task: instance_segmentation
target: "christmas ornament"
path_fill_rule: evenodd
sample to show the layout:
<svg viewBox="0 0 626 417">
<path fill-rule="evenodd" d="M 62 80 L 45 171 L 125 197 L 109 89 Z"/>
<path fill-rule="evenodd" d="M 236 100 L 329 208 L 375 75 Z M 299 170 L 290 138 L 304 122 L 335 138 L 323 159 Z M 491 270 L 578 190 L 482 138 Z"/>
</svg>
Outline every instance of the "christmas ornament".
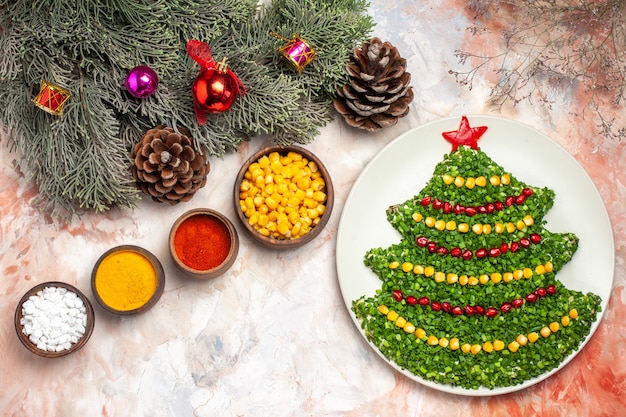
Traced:
<svg viewBox="0 0 626 417">
<path fill-rule="evenodd" d="M 137 98 L 145 98 L 151 96 L 156 90 L 158 86 L 158 76 L 154 70 L 150 67 L 141 65 L 133 68 L 129 71 L 125 80 L 124 85 L 125 87 L 131 95 Z"/>
<path fill-rule="evenodd" d="M 406 60 L 401 57 L 397 49 L 389 42 L 383 42 L 377 38 L 373 38 L 362 45 L 361 49 L 356 49 L 346 68 L 350 78 L 350 84 L 337 89 L 337 96 L 333 102 L 335 108 L 344 118 L 349 125 L 371 131 L 375 131 L 396 124 L 398 119 L 407 115 L 409 111 L 409 105 L 413 99 L 413 91 L 409 84 L 411 77 L 410 73 L 406 71 Z"/>
<path fill-rule="evenodd" d="M 165 202 L 174 205 L 182 201 L 188 201 L 192 198 L 196 191 L 205 185 L 210 168 L 206 154 L 198 152 L 193 148 L 193 140 L 188 129 L 180 128 L 176 132 L 172 127 L 158 126 L 146 132 L 141 140 L 133 148 L 130 155 L 133 162 L 131 166 L 132 175 L 136 179 L 138 187 L 145 193 L 151 196 L 154 201 Z"/>
<path fill-rule="evenodd" d="M 42 79 L 39 94 L 32 100 L 39 108 L 51 114 L 58 116 L 62 116 L 63 109 L 66 101 L 70 98 L 71 94 L 65 89 L 57 85 L 48 82 Z"/>
<path fill-rule="evenodd" d="M 274 36 L 282 40 L 287 41 L 285 45 L 279 48 L 278 51 L 288 65 L 299 74 L 301 74 L 306 66 L 315 59 L 317 55 L 315 50 L 310 46 L 308 42 L 297 34 L 294 34 L 293 38 L 290 40 L 277 34 L 273 33 Z"/>
<path fill-rule="evenodd" d="M 229 110 L 232 106 L 237 96 L 246 92 L 242 82 L 238 78 L 228 67 L 225 58 L 217 64 L 213 59 L 209 46 L 205 43 L 197 40 L 189 40 L 186 45 L 189 56 L 197 62 L 202 67 L 193 84 L 192 90 L 196 117 L 199 125 L 204 125 L 207 121 L 206 113 L 220 113 Z"/>
<path fill-rule="evenodd" d="M 462 116 L 459 129 L 455 131 L 443 132 L 442 134 L 445 139 L 452 144 L 452 151 L 456 151 L 459 146 L 465 145 L 470 147 L 473 149 L 478 149 L 478 141 L 488 128 L 487 126 L 471 127 L 466 116 Z"/>
</svg>

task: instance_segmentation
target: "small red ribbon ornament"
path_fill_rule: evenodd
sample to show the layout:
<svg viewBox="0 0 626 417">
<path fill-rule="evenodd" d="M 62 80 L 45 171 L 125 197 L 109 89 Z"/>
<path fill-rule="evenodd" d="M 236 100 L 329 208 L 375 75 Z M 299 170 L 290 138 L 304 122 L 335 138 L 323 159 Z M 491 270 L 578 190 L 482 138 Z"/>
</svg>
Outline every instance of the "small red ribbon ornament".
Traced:
<svg viewBox="0 0 626 417">
<path fill-rule="evenodd" d="M 189 56 L 201 66 L 200 71 L 194 82 L 192 92 L 194 103 L 194 107 L 198 124 L 203 126 L 207 121 L 207 113 L 221 113 L 231 108 L 236 98 L 240 94 L 245 94 L 245 87 L 236 75 L 228 68 L 225 57 L 221 62 L 216 63 L 213 59 L 209 46 L 204 42 L 196 40 L 189 40 L 186 44 L 186 48 Z"/>
</svg>

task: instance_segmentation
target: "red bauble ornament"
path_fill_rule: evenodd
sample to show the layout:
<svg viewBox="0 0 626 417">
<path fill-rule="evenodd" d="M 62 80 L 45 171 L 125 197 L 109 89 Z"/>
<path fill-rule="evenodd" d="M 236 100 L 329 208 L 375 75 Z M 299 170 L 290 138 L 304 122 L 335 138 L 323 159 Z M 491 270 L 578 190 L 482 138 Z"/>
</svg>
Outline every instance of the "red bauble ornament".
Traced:
<svg viewBox="0 0 626 417">
<path fill-rule="evenodd" d="M 202 67 L 194 82 L 192 92 L 196 117 L 199 125 L 204 125 L 207 121 L 207 113 L 220 113 L 229 110 L 232 106 L 237 96 L 245 93 L 245 88 L 242 83 L 232 71 L 228 68 L 225 57 L 221 62 L 216 63 L 213 59 L 209 46 L 205 43 L 197 40 L 189 40 L 186 45 L 188 55 Z"/>
<path fill-rule="evenodd" d="M 202 69 L 193 84 L 193 95 L 194 103 L 201 109 L 210 113 L 221 113 L 231 108 L 239 92 L 239 87 L 236 79 L 233 75 L 227 71 L 219 70 L 220 65 L 214 68 L 208 68 Z"/>
</svg>

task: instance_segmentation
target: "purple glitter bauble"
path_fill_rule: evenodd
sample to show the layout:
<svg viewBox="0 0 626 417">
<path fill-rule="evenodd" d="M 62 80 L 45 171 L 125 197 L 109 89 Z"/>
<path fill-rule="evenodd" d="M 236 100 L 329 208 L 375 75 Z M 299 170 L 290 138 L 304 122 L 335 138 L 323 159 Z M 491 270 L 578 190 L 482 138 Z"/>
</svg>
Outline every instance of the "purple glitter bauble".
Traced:
<svg viewBox="0 0 626 417">
<path fill-rule="evenodd" d="M 139 98 L 145 98 L 151 96 L 156 90 L 158 86 L 158 76 L 154 70 L 147 66 L 137 66 L 130 70 L 125 80 L 124 85 L 125 87 L 132 96 Z"/>
</svg>

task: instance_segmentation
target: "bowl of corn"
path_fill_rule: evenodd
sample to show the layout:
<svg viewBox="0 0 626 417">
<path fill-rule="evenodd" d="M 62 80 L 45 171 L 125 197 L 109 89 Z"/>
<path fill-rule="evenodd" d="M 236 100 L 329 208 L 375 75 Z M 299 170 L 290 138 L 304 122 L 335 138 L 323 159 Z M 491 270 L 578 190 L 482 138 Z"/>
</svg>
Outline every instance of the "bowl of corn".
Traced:
<svg viewBox="0 0 626 417">
<path fill-rule="evenodd" d="M 281 249 L 298 247 L 311 241 L 323 230 L 331 215 L 334 199 L 334 189 L 329 173 L 319 158 L 308 150 L 298 146 L 272 146 L 260 150 L 252 155 L 242 166 L 235 181 L 234 198 L 235 207 L 238 217 L 248 233 L 254 240 L 266 247 Z"/>
</svg>

